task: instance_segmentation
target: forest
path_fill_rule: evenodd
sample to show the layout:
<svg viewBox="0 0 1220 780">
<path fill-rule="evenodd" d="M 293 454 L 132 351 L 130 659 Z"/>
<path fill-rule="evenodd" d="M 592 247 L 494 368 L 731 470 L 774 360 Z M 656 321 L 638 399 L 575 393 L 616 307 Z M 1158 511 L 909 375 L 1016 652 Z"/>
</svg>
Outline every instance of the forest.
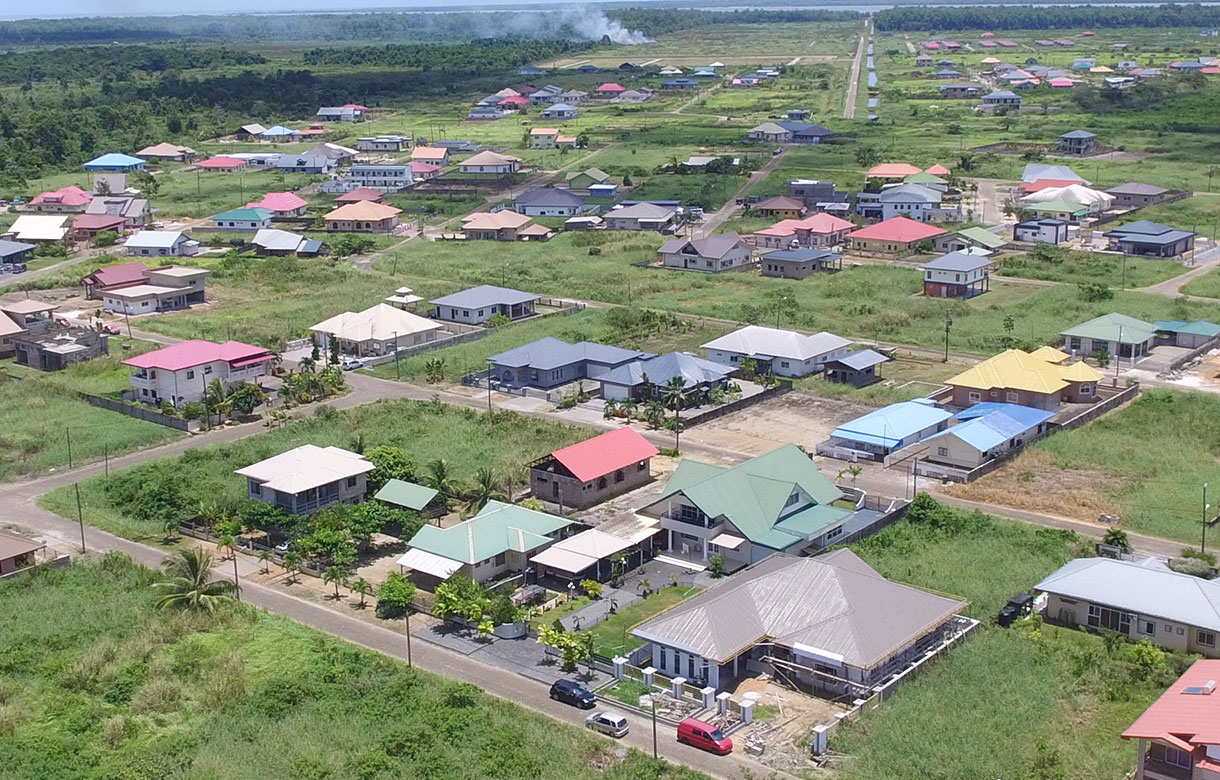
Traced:
<svg viewBox="0 0 1220 780">
<path fill-rule="evenodd" d="M 101 77 L 116 81 L 126 81 L 138 72 L 149 74 L 196 69 L 264 64 L 267 60 L 259 54 L 229 48 L 208 46 L 150 46 L 144 45 L 112 46 L 58 47 L 0 54 L 0 84 L 19 84 L 58 80 L 65 88 L 68 82 L 83 83 Z"/>
<path fill-rule="evenodd" d="M 429 71 L 458 70 L 476 73 L 519 66 L 527 63 L 551 59 L 592 47 L 593 42 L 565 40 L 527 40 L 499 38 L 475 40 L 460 46 L 449 44 L 394 44 L 379 46 L 315 48 L 304 52 L 304 63 L 311 66 L 336 65 L 398 67 Z"/>
<path fill-rule="evenodd" d="M 880 11 L 875 16 L 876 27 L 882 31 L 1041 29 L 1119 28 L 1126 27 L 1215 27 L 1220 25 L 1220 7 L 1212 6 L 1167 4 L 1158 6 L 1149 5 L 1128 7 L 1104 6 L 982 6 L 960 7 L 938 6 L 901 6 Z"/>
</svg>

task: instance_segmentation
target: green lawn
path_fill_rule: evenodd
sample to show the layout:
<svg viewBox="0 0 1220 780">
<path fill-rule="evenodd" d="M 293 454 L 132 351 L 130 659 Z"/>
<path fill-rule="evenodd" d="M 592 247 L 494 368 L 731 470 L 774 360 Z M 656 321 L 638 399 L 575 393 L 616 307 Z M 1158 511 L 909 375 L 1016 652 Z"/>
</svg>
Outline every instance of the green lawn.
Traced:
<svg viewBox="0 0 1220 780">
<path fill-rule="evenodd" d="M 598 654 L 609 657 L 625 654 L 644 644 L 629 633 L 631 628 L 673 607 L 700 592 L 701 588 L 676 586 L 665 587 L 659 582 L 653 585 L 661 589 L 630 606 L 619 609 L 616 613 L 605 620 L 589 627 L 588 632 L 594 635 L 596 639 L 595 647 Z"/>
<path fill-rule="evenodd" d="M 96 562 L 76 562 L 66 570 L 0 583 L 0 673 L 4 677 L 0 749 L 6 777 L 15 780 L 92 780 L 96 778 L 255 780 L 268 777 L 367 780 L 412 777 L 452 780 L 483 778 L 558 780 L 696 780 L 704 775 L 659 763 L 633 750 L 620 761 L 607 755 L 608 741 L 484 693 L 475 684 L 442 678 L 265 612 L 234 606 L 209 615 L 157 610 L 152 586 L 161 576 L 113 553 Z"/>
<path fill-rule="evenodd" d="M 40 372 L 8 360 L 0 362 L 0 384 L 5 400 L 0 409 L 0 480 L 23 474 L 40 472 L 67 465 L 69 461 L 69 438 L 73 462 L 77 464 L 173 440 L 184 435 L 173 429 L 90 405 L 76 394 L 82 392 L 98 395 L 114 395 L 129 387 L 129 369 L 121 365 L 122 360 L 158 346 L 147 342 L 125 341 L 111 337 L 111 355 L 71 366 L 60 372 Z M 131 351 L 121 350 L 120 343 L 132 344 Z"/>
<path fill-rule="evenodd" d="M 1033 253 L 1024 253 L 1003 257 L 996 274 L 1005 276 L 1054 281 L 1072 284 L 1083 282 L 1096 282 L 1118 289 L 1129 289 L 1150 286 L 1188 271 L 1181 262 L 1080 251 L 1052 251 L 1045 258 Z"/>
<path fill-rule="evenodd" d="M 1213 422 L 1220 413 L 1220 398 L 1211 393 L 1148 389 L 1137 401 L 1081 428 L 1055 434 L 1030 447 L 1007 466 L 963 488 L 962 495 L 1035 510 L 1094 520 L 1100 512 L 1121 515 L 1124 528 L 1195 544 L 1199 543 L 1203 484 L 1216 482 L 1215 458 L 1220 457 L 1220 436 Z"/>
<path fill-rule="evenodd" d="M 973 513 L 952 511 L 943 529 L 903 521 L 854 546 L 855 551 L 887 578 L 967 598 L 971 603 L 968 613 L 984 622 L 973 636 L 900 686 L 895 696 L 831 738 L 831 747 L 850 756 L 842 766 L 847 774 L 884 780 L 967 780 L 1002 777 L 1120 778 L 1133 766 L 1136 750 L 1118 735 L 1159 695 L 1188 659 L 1177 655 L 1151 672 L 1134 664 L 1130 644 L 1108 653 L 1101 638 L 1054 627 L 999 629 L 990 622 L 1009 597 L 1024 591 L 1086 547 L 1072 535 Z M 1032 766 L 1039 753 L 1059 756 L 1047 762 L 1064 774 L 1034 774 Z"/>
<path fill-rule="evenodd" d="M 1190 281 L 1180 289 L 1180 293 L 1204 297 L 1220 299 L 1220 269 L 1215 269 Z"/>
<path fill-rule="evenodd" d="M 525 481 L 524 465 L 556 449 L 589 437 L 589 431 L 508 413 L 482 413 L 449 405 L 399 400 L 383 400 L 348 410 L 295 421 L 277 430 L 232 443 L 193 450 L 178 457 L 149 463 L 80 483 L 86 522 L 132 539 L 160 538 L 164 525 L 148 515 L 140 501 L 115 505 L 112 495 L 148 494 L 150 505 L 169 506 L 175 516 L 190 517 L 203 504 L 219 501 L 238 501 L 246 496 L 245 480 L 231 473 L 236 469 L 306 443 L 360 450 L 382 445 L 399 446 L 421 471 L 433 459 L 444 458 L 457 485 L 469 484 L 477 468 L 485 466 L 519 486 Z M 45 506 L 61 514 L 75 517 L 75 493 L 62 487 L 41 498 Z"/>
<path fill-rule="evenodd" d="M 1132 216 L 1141 219 L 1146 219 L 1198 232 L 1201 236 L 1205 236 L 1213 239 L 1220 238 L 1220 194 L 1212 193 L 1200 193 L 1189 198 L 1169 204 L 1150 206 L 1140 210 Z M 1220 180 L 1212 185 L 1220 188 Z"/>
</svg>

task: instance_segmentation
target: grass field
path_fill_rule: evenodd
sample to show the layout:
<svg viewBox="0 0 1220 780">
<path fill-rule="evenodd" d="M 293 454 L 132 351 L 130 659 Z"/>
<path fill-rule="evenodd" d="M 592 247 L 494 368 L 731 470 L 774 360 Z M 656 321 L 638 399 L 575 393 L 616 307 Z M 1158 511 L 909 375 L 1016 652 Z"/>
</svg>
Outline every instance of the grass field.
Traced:
<svg viewBox="0 0 1220 780">
<path fill-rule="evenodd" d="M 1202 485 L 1215 480 L 1214 460 L 1220 456 L 1220 438 L 1211 422 L 1220 412 L 1220 399 L 1209 393 L 1149 389 L 1133 403 L 1083 427 L 1056 434 L 1033 445 L 1005 467 L 969 485 L 953 489 L 956 495 L 1075 517 L 1094 519 L 1102 512 L 1121 515 L 1124 528 L 1173 539 L 1192 545 L 1199 543 L 1203 510 Z"/>
<path fill-rule="evenodd" d="M 1023 253 L 1003 257 L 996 272 L 1001 275 L 1074 284 L 1082 282 L 1096 282 L 1118 289 L 1129 289 L 1149 286 L 1186 272 L 1187 268 L 1175 261 L 1078 251 L 1053 252 L 1051 259 L 1042 259 L 1033 253 Z"/>
<path fill-rule="evenodd" d="M 1220 299 L 1220 269 L 1215 269 L 1190 281 L 1180 289 L 1181 293 L 1203 297 Z"/>
<path fill-rule="evenodd" d="M 700 592 L 701 588 L 677 586 L 666 587 L 666 583 L 651 583 L 656 592 L 629 606 L 619 609 L 614 615 L 587 629 L 596 639 L 595 647 L 598 654 L 609 657 L 627 654 L 644 643 L 629 633 L 631 628 L 675 606 Z"/>
<path fill-rule="evenodd" d="M 40 472 L 68 465 L 69 447 L 75 464 L 162 443 L 184 435 L 173 429 L 90 405 L 78 396 L 79 392 L 101 395 L 112 395 L 129 388 L 129 369 L 121 365 L 122 360 L 158 346 L 147 342 L 131 341 L 132 350 L 125 352 L 118 348 L 118 339 L 113 339 L 111 355 L 71 366 L 63 371 L 46 373 L 18 365 L 12 360 L 0 361 L 0 386 L 6 400 L 0 410 L 0 479 L 8 479 L 21 474 Z"/>
<path fill-rule="evenodd" d="M 855 551 L 887 578 L 967 598 L 971 604 L 967 612 L 985 623 L 965 643 L 902 684 L 894 697 L 833 737 L 831 747 L 850 756 L 843 765 L 847 775 L 886 780 L 974 780 L 985 777 L 1121 777 L 1134 765 L 1135 749 L 1118 736 L 1176 675 L 1166 664 L 1152 674 L 1132 663 L 1129 644 L 1109 653 L 1100 637 L 1052 627 L 999 629 L 990 620 L 1010 596 L 1029 588 L 1083 548 L 1078 539 L 1059 531 L 1036 529 L 1018 522 L 955 511 L 943 529 L 904 521 L 853 547 Z M 1046 761 L 1063 774 L 1035 774 L 1034 760 L 1054 753 L 1059 759 Z M 1174 657 L 1169 664 L 1179 665 L 1186 659 Z"/>
<path fill-rule="evenodd" d="M 558 780 L 695 780 L 703 775 L 657 763 L 633 750 L 621 762 L 608 756 L 608 741 L 481 692 L 477 685 L 439 677 L 264 612 L 234 606 L 211 615 L 154 609 L 156 573 L 111 554 L 98 562 L 77 562 L 71 568 L 0 584 L 0 636 L 6 649 L 0 664 L 4 679 L 0 756 L 12 780 L 116 778 L 250 780 L 269 777 L 368 780 L 409 777 L 455 780 L 482 778 Z"/>
<path fill-rule="evenodd" d="M 133 539 L 159 538 L 163 531 L 160 523 L 142 516 L 129 506 L 112 504 L 106 492 L 111 480 L 138 480 L 151 484 L 168 474 L 175 474 L 176 492 L 172 502 L 180 508 L 184 518 L 192 515 L 202 503 L 245 498 L 245 480 L 231 472 L 237 469 L 308 442 L 320 446 L 336 446 L 360 451 L 380 445 L 399 446 L 421 471 L 432 459 L 445 458 L 457 485 L 469 483 L 477 468 L 485 466 L 520 486 L 525 480 L 524 465 L 554 450 L 590 437 L 587 430 L 524 417 L 511 413 L 481 413 L 448 405 L 400 400 L 384 400 L 344 411 L 291 422 L 282 428 L 229 444 L 194 450 L 179 457 L 141 465 L 128 470 L 86 480 L 80 484 L 85 522 Z M 52 511 L 67 515 L 75 512 L 75 495 L 70 489 L 56 489 L 41 499 Z"/>
</svg>

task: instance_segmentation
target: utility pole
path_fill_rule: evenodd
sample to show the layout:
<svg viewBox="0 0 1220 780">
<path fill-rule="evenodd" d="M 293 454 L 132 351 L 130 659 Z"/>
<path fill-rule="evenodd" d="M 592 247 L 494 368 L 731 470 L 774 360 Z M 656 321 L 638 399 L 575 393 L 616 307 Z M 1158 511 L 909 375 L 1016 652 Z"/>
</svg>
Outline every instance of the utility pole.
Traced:
<svg viewBox="0 0 1220 780">
<path fill-rule="evenodd" d="M 238 573 L 237 552 L 236 547 L 231 549 L 231 553 L 233 560 L 235 596 L 238 601 L 241 601 L 240 592 L 240 582 Z"/>
<path fill-rule="evenodd" d="M 1209 504 L 1207 502 L 1207 494 L 1208 484 L 1204 482 L 1203 489 L 1203 510 L 1201 544 L 1200 551 L 1201 553 L 1205 552 L 1206 532 L 1208 521 Z"/>
<path fill-rule="evenodd" d="M 399 359 L 399 346 L 397 342 L 398 336 L 398 332 L 394 331 L 394 359 L 396 371 L 396 377 L 397 381 L 401 381 L 401 375 Z"/>
<path fill-rule="evenodd" d="M 489 360 L 487 375 L 487 387 L 488 391 L 487 396 L 487 403 L 488 411 L 492 411 L 492 382 L 493 370 L 492 365 Z"/>
<path fill-rule="evenodd" d="M 656 704 L 655 700 L 656 692 L 651 689 L 649 695 L 651 705 L 652 725 L 653 749 L 654 759 L 658 759 L 657 726 Z"/>
<path fill-rule="evenodd" d="M 405 632 L 406 636 L 407 662 L 409 667 L 413 669 L 411 646 L 411 630 L 409 621 L 411 613 L 411 608 L 408 604 L 404 620 L 406 629 Z"/>
<path fill-rule="evenodd" d="M 69 469 L 73 469 L 72 448 L 70 433 L 70 427 L 66 427 L 65 429 L 67 444 L 68 463 Z"/>
<path fill-rule="evenodd" d="M 83 519 L 83 512 L 79 489 L 79 483 L 74 483 L 75 496 L 78 510 L 78 517 L 81 539 L 81 553 L 87 552 Z"/>
<path fill-rule="evenodd" d="M 943 362 L 947 363 L 949 358 L 949 344 L 950 332 L 953 321 L 951 308 L 946 310 L 945 319 L 945 346 Z"/>
</svg>

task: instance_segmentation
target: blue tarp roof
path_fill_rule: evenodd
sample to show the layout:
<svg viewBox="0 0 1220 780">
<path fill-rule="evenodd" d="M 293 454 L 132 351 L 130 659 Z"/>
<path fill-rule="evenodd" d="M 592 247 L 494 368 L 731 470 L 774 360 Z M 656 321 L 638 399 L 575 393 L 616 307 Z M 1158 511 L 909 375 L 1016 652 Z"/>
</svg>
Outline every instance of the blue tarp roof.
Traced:
<svg viewBox="0 0 1220 780">
<path fill-rule="evenodd" d="M 146 160 L 124 154 L 118 153 L 107 153 L 86 163 L 85 167 L 106 167 L 129 166 L 143 166 Z"/>
<path fill-rule="evenodd" d="M 937 406 L 927 399 L 892 404 L 843 424 L 833 431 L 832 437 L 841 439 L 885 446 L 896 446 L 909 436 L 935 426 L 951 417 L 951 413 Z"/>
</svg>

